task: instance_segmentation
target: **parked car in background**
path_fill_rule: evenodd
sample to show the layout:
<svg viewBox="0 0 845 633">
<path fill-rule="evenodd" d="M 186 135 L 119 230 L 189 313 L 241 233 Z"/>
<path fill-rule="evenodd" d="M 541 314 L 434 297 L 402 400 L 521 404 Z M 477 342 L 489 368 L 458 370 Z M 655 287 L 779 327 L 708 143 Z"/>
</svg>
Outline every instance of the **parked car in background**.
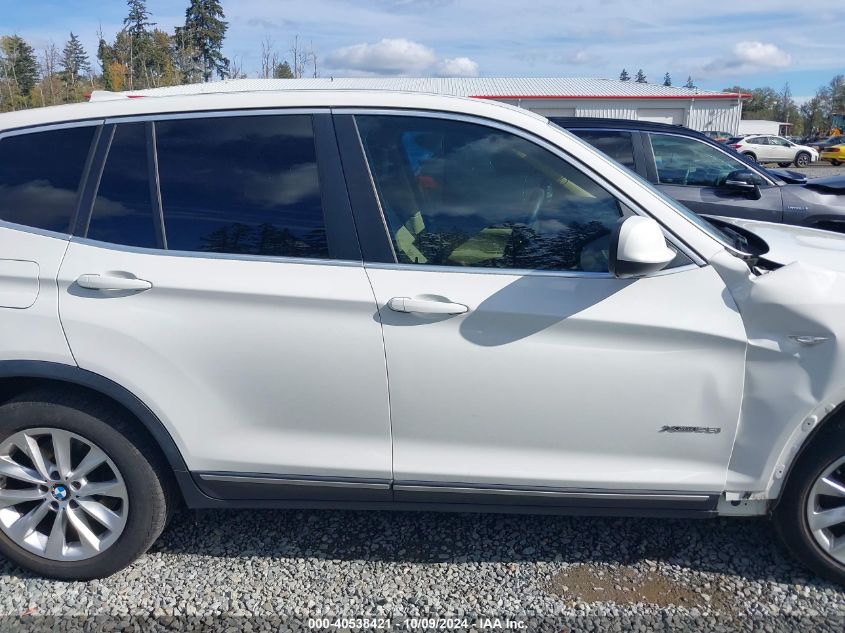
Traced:
<svg viewBox="0 0 845 633">
<path fill-rule="evenodd" d="M 845 138 L 842 138 L 841 143 L 823 148 L 821 154 L 821 159 L 830 161 L 832 165 L 837 166 L 845 162 Z"/>
<path fill-rule="evenodd" d="M 740 153 L 757 162 L 764 163 L 776 163 L 783 168 L 793 164 L 798 167 L 805 167 L 820 158 L 817 150 L 809 146 L 799 145 L 782 137 L 767 135 L 751 135 L 737 139 L 731 139 L 728 144 Z"/>
<path fill-rule="evenodd" d="M 141 556 L 162 532 L 173 508 L 333 508 L 619 514 L 698 517 L 772 515 L 783 539 L 801 561 L 825 577 L 845 583 L 845 426 L 840 404 L 845 401 L 844 236 L 744 220 L 711 225 L 589 145 L 527 110 L 482 100 L 382 91 L 287 90 L 133 99 L 93 95 L 92 102 L 0 114 L 0 553 L 18 565 L 58 579 L 88 579 L 111 574 Z M 691 169 L 685 135 L 637 133 L 636 143 L 661 157 L 658 172 L 683 186 L 719 176 L 729 153 L 695 147 Z M 770 184 L 751 183 L 749 171 L 727 190 L 752 197 Z"/>
<path fill-rule="evenodd" d="M 845 136 L 841 135 L 837 135 L 835 136 L 830 136 L 826 138 L 807 144 L 815 149 L 820 153 L 823 152 L 828 148 L 836 146 L 845 143 Z"/>
<path fill-rule="evenodd" d="M 697 213 L 787 223 L 845 232 L 845 177 L 838 176 L 808 180 L 801 174 L 766 168 L 724 144 L 716 142 L 700 133 L 681 126 L 639 121 L 573 117 L 569 118 L 552 118 L 553 122 L 579 136 L 652 183 L 659 189 Z"/>
<path fill-rule="evenodd" d="M 731 137 L 732 139 L 732 134 L 728 132 L 714 131 L 704 131 L 703 134 L 714 140 L 718 142 L 727 142 Z"/>
</svg>

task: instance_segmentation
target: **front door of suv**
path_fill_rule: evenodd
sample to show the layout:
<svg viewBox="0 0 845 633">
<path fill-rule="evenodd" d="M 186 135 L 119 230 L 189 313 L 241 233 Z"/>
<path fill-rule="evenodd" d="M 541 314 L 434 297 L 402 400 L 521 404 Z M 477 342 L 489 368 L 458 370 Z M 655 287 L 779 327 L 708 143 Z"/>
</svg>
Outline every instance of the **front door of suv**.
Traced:
<svg viewBox="0 0 845 633">
<path fill-rule="evenodd" d="M 662 191 L 697 213 L 734 217 L 773 222 L 783 222 L 783 202 L 780 188 L 758 172 L 725 151 L 705 142 L 685 136 L 652 132 L 647 135 L 646 151 L 651 150 L 653 158 L 653 166 L 649 165 L 649 178 Z M 735 170 L 751 170 L 758 179 L 759 198 L 742 191 L 733 189 L 725 185 L 728 175 Z"/>
<path fill-rule="evenodd" d="M 560 500 L 561 490 L 721 491 L 742 394 L 745 341 L 742 324 L 734 307 L 725 303 L 724 285 L 712 268 L 695 265 L 681 252 L 666 273 L 635 280 L 618 280 L 607 273 L 609 233 L 629 207 L 607 189 L 552 151 L 511 131 L 475 122 L 424 116 L 377 114 L 338 117 L 345 169 L 363 147 L 378 198 L 367 211 L 384 216 L 380 235 L 396 258 L 365 264 L 378 301 L 388 361 L 396 498 L 502 501 L 502 493 Z M 720 428 L 709 434 L 660 432 L 673 424 Z M 625 494 L 611 499 L 625 503 Z"/>
<path fill-rule="evenodd" d="M 59 275 L 61 317 L 74 357 L 82 368 L 104 375 L 133 392 L 156 413 L 173 436 L 190 470 L 203 472 L 201 484 L 221 496 L 320 496 L 320 490 L 346 499 L 353 488 L 366 496 L 389 495 L 390 432 L 383 344 L 374 299 L 360 258 L 329 113 L 239 115 L 230 113 L 107 125 L 100 154 L 108 153 L 102 175 L 91 174 L 85 195 L 92 213 L 70 245 Z"/>
</svg>

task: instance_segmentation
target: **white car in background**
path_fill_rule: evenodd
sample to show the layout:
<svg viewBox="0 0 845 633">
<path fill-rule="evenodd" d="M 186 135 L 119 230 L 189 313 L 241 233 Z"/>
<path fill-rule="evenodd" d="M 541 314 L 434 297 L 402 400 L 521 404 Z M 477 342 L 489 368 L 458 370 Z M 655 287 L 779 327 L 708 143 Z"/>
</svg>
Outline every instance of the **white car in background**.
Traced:
<svg viewBox="0 0 845 633">
<path fill-rule="evenodd" d="M 409 93 L 301 90 L 117 99 L 0 114 L 0 553 L 23 567 L 60 579 L 87 579 L 111 574 L 146 552 L 175 508 L 333 508 L 619 514 L 662 516 L 772 515 L 785 542 L 804 563 L 827 578 L 845 582 L 845 234 L 746 220 L 727 220 L 716 228 L 597 150 L 534 113 L 496 102 Z"/>
<path fill-rule="evenodd" d="M 748 135 L 743 137 L 736 137 L 727 141 L 728 145 L 748 157 L 760 163 L 776 163 L 781 167 L 787 167 L 792 164 L 798 167 L 806 167 L 811 163 L 819 160 L 819 152 L 811 147 L 797 144 L 782 137 L 770 135 Z"/>
</svg>

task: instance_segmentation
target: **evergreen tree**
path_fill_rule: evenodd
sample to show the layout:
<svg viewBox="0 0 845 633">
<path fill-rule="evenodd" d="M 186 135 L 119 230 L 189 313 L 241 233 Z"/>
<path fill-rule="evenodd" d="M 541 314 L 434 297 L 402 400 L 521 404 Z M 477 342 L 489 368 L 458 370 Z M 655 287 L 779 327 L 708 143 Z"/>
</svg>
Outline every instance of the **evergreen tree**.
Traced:
<svg viewBox="0 0 845 633">
<path fill-rule="evenodd" d="M 667 71 L 664 76 L 663 83 L 663 85 L 668 87 L 672 86 L 671 78 L 669 73 Z"/>
<path fill-rule="evenodd" d="M 77 35 L 71 32 L 70 38 L 63 49 L 59 62 L 62 73 L 63 80 L 71 86 L 75 86 L 77 80 L 84 74 L 90 71 L 90 65 L 87 54 Z"/>
<path fill-rule="evenodd" d="M 647 79 L 642 69 L 639 69 L 636 75 L 635 81 L 638 83 L 647 83 Z"/>
<path fill-rule="evenodd" d="M 124 32 L 128 34 L 128 49 L 129 89 L 150 87 L 150 71 L 148 67 L 151 54 L 152 43 L 152 35 L 149 29 L 156 24 L 149 21 L 150 14 L 146 6 L 146 0 L 126 0 L 129 11 L 123 22 L 124 26 Z"/>
<path fill-rule="evenodd" d="M 695 89 L 696 87 L 691 76 L 688 76 L 688 78 L 685 84 L 685 87 L 689 89 Z"/>
<path fill-rule="evenodd" d="M 627 73 L 626 69 L 623 68 L 622 72 L 620 73 L 619 80 L 622 81 L 629 81 L 631 76 Z"/>
<path fill-rule="evenodd" d="M 154 29 L 151 34 L 150 40 L 149 59 L 147 64 L 149 76 L 149 83 L 151 87 L 155 87 L 180 84 L 181 78 L 175 60 L 176 55 L 174 39 L 167 33 L 159 29 Z"/>
<path fill-rule="evenodd" d="M 38 67 L 33 48 L 27 42 L 17 35 L 0 37 L 0 51 L 3 55 L 0 59 L 0 77 L 15 84 L 20 96 L 26 98 L 38 80 Z"/>
<path fill-rule="evenodd" d="M 123 20 L 124 28 L 134 37 L 142 37 L 149 33 L 149 27 L 156 25 L 149 21 L 150 14 L 146 7 L 146 0 L 127 0 L 129 11 L 128 16 Z"/>
<path fill-rule="evenodd" d="M 190 4 L 186 12 L 186 17 L 184 29 L 187 41 L 193 51 L 195 58 L 202 70 L 202 77 L 204 81 L 209 81 L 215 72 L 220 78 L 225 78 L 228 72 L 229 62 L 222 54 L 222 47 L 228 23 L 221 19 L 225 17 L 220 0 L 190 0 Z"/>
<path fill-rule="evenodd" d="M 289 64 L 286 60 L 280 64 L 276 65 L 273 71 L 273 77 L 279 79 L 286 79 L 293 78 L 293 73 Z"/>
</svg>

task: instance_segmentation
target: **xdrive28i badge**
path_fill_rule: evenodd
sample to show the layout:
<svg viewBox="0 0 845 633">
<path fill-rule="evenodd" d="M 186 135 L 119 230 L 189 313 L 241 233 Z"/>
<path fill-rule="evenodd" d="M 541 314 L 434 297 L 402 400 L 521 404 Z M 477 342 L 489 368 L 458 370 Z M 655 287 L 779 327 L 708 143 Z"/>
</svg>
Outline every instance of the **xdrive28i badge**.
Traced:
<svg viewBox="0 0 845 633">
<path fill-rule="evenodd" d="M 661 433 L 691 433 L 714 434 L 718 434 L 722 431 L 720 427 L 685 426 L 673 426 L 665 425 L 658 431 Z"/>
</svg>

